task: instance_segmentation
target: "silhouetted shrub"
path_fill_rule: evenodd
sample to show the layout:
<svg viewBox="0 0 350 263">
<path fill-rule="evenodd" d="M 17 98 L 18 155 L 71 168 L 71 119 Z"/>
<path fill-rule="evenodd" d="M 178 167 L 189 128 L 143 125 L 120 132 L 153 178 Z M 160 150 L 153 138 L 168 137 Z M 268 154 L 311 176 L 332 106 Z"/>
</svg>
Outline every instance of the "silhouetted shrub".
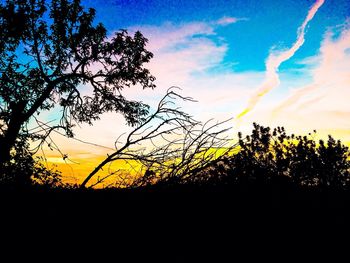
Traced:
<svg viewBox="0 0 350 263">
<path fill-rule="evenodd" d="M 208 177 L 213 181 L 217 180 L 227 183 L 261 183 L 266 182 L 271 183 L 292 181 L 298 185 L 302 186 L 317 187 L 337 187 L 345 188 L 349 186 L 349 182 L 350 176 L 349 171 L 350 167 L 349 156 L 349 149 L 338 140 L 337 142 L 332 136 L 329 136 L 327 142 L 320 140 L 318 142 L 313 138 L 316 133 L 303 136 L 288 135 L 283 127 L 278 127 L 272 130 L 268 127 L 264 127 L 255 123 L 254 128 L 251 135 L 243 137 L 241 133 L 238 134 L 240 151 L 232 156 L 226 156 L 214 162 L 209 169 L 206 169 L 205 173 L 209 173 Z"/>
</svg>

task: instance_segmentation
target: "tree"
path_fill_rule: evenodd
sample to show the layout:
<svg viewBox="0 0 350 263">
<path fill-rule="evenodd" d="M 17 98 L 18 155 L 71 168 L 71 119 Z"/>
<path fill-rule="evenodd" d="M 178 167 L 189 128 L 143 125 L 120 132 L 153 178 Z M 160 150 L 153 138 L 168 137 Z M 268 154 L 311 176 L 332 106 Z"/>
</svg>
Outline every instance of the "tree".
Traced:
<svg viewBox="0 0 350 263">
<path fill-rule="evenodd" d="M 141 102 L 128 100 L 121 94 L 124 88 L 139 85 L 145 88 L 154 88 L 154 78 L 144 66 L 152 58 L 153 54 L 145 49 L 147 39 L 138 31 L 132 37 L 124 30 L 117 32 L 112 37 L 108 37 L 106 28 L 100 23 L 94 25 L 95 10 L 90 8 L 86 10 L 82 7 L 79 0 L 54 0 L 46 2 L 42 0 L 12 0 L 0 5 L 0 171 L 9 166 L 18 141 L 39 140 L 44 141 L 54 129 L 63 129 L 67 136 L 73 137 L 72 129 L 75 123 L 87 123 L 92 124 L 103 112 L 118 112 L 124 116 L 128 124 L 134 126 L 143 121 L 148 112 L 148 106 Z M 60 107 L 62 113 L 58 124 L 48 128 L 42 127 L 41 132 L 32 132 L 28 127 L 28 123 L 44 111 L 47 111 L 55 107 Z M 81 88 L 83 84 L 91 87 L 91 94 L 83 95 Z"/>
<path fill-rule="evenodd" d="M 208 179 L 205 174 L 198 173 L 203 170 L 213 162 L 221 157 L 230 153 L 237 147 L 227 135 L 231 132 L 231 127 L 222 127 L 230 121 L 231 119 L 215 123 L 208 121 L 204 124 L 194 119 L 187 113 L 176 107 L 175 100 L 190 102 L 195 102 L 191 97 L 184 97 L 177 93 L 177 87 L 171 87 L 159 102 L 157 107 L 139 124 L 129 133 L 125 137 L 123 142 L 121 136 L 115 141 L 115 151 L 109 154 L 85 179 L 80 186 L 85 188 L 89 182 L 91 188 L 103 182 L 108 178 L 112 176 L 116 176 L 118 180 L 114 183 L 119 187 L 137 187 L 150 185 L 156 183 L 168 184 L 202 182 Z M 133 174 L 130 179 L 130 174 L 126 175 L 128 179 L 122 178 L 122 173 L 119 169 L 115 170 L 109 169 L 107 175 L 98 178 L 91 183 L 92 180 L 100 170 L 114 162 L 121 160 L 128 163 L 133 170 Z"/>
</svg>

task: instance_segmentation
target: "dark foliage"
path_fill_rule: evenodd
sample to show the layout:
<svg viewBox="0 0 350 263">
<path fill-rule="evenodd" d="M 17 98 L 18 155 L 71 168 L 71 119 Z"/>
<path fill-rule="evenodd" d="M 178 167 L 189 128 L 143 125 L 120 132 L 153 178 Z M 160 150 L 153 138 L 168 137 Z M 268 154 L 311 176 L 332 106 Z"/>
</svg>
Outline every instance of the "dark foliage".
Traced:
<svg viewBox="0 0 350 263">
<path fill-rule="evenodd" d="M 8 187 L 16 186 L 17 187 L 28 187 L 32 185 L 40 185 L 40 186 L 53 188 L 54 187 L 62 187 L 64 186 L 61 180 L 61 173 L 53 168 L 50 169 L 45 166 L 43 158 L 37 157 L 33 157 L 32 153 L 28 150 L 29 148 L 28 143 L 24 138 L 22 141 L 20 136 L 16 142 L 11 152 L 11 161 L 4 163 L 0 172 L 0 185 Z"/>
</svg>

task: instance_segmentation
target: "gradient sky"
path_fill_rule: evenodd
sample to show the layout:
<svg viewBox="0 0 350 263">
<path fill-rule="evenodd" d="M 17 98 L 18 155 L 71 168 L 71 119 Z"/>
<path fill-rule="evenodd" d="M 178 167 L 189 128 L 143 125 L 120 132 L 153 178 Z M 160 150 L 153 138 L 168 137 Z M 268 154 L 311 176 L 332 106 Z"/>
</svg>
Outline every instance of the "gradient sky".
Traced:
<svg viewBox="0 0 350 263">
<path fill-rule="evenodd" d="M 102 1 L 84 0 L 83 5 L 87 7 L 94 7 L 97 11 L 96 21 L 104 24 L 111 34 L 120 29 L 128 29 L 130 33 L 139 30 L 149 39 L 148 49 L 154 53 L 154 58 L 147 66 L 156 77 L 157 89 L 142 91 L 137 88 L 127 91 L 128 96 L 145 102 L 154 107 L 158 100 L 170 86 L 178 86 L 182 88 L 182 94 L 195 98 L 199 102 L 181 106 L 202 121 L 212 118 L 220 120 L 233 117 L 232 125 L 236 131 L 241 130 L 245 132 L 251 131 L 253 121 L 272 127 L 282 125 L 289 131 L 304 134 L 317 128 L 320 139 L 330 133 L 348 143 L 350 139 L 350 0 L 233 0 L 229 1 L 187 0 L 108 0 Z M 115 138 L 126 129 L 125 122 L 119 115 L 107 114 L 92 127 L 84 125 L 75 131 L 78 138 L 113 148 Z M 73 167 L 74 175 L 78 175 L 83 171 L 81 167 L 93 167 L 95 160 L 108 152 L 106 148 L 89 146 L 57 136 L 57 140 L 63 151 L 69 153 L 72 160 L 76 160 L 80 165 L 71 164 L 66 172 Z M 61 163 L 60 157 L 52 152 L 51 161 Z"/>
</svg>

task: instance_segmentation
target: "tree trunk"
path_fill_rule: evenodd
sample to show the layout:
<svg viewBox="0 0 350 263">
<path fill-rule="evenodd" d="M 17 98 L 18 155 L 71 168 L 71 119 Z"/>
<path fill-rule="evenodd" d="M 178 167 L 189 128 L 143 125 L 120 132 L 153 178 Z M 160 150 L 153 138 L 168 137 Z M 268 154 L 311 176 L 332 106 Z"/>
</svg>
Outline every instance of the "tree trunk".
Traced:
<svg viewBox="0 0 350 263">
<path fill-rule="evenodd" d="M 6 162 L 10 160 L 10 152 L 13 146 L 15 145 L 16 139 L 18 135 L 20 130 L 21 124 L 18 120 L 11 120 L 9 127 L 5 134 L 5 135 L 0 142 L 0 162 L 1 164 Z"/>
<path fill-rule="evenodd" d="M 11 150 L 14 146 L 17 138 L 19 134 L 21 127 L 23 123 L 23 112 L 25 108 L 26 104 L 25 102 L 21 101 L 20 102 L 11 104 L 10 106 L 11 110 L 11 115 L 7 130 L 5 132 L 2 138 L 0 138 L 0 167 L 10 160 L 11 156 L 10 154 Z"/>
</svg>

